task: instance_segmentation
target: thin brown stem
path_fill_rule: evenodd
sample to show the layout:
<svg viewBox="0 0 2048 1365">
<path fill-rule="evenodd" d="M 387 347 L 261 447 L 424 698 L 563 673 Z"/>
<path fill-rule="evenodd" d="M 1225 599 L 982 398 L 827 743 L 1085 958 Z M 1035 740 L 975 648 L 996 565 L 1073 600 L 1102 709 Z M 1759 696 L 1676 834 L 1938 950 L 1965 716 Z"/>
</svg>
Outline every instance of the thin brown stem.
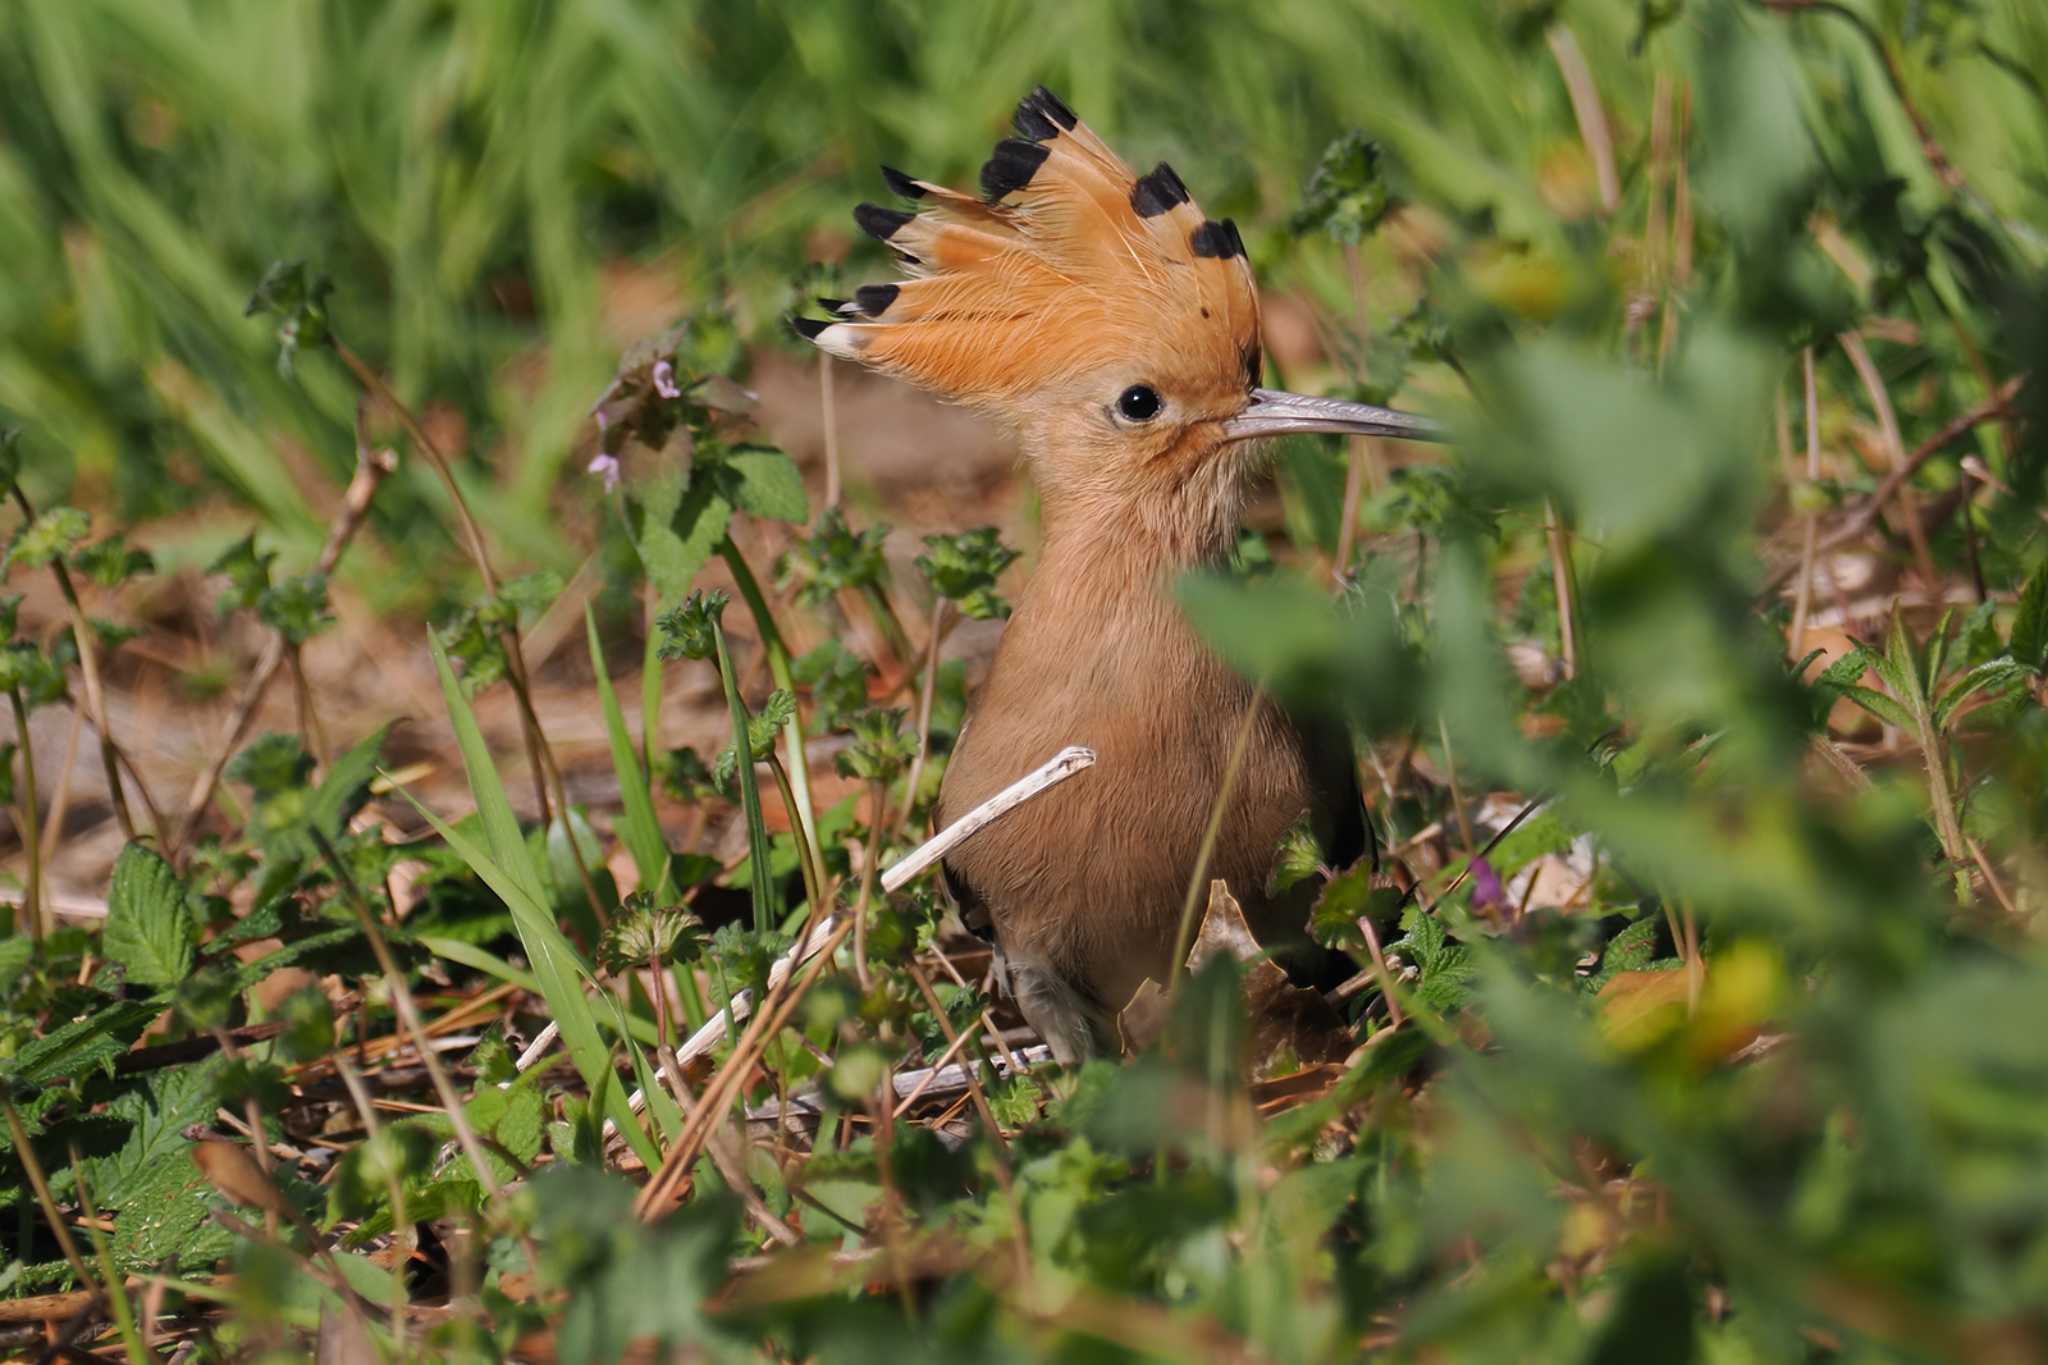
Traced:
<svg viewBox="0 0 2048 1365">
<path fill-rule="evenodd" d="M 186 799 L 184 817 L 168 850 L 174 852 L 188 843 L 211 803 L 225 767 L 252 727 L 258 708 L 285 659 L 284 636 L 273 633 L 243 689 L 206 770 L 195 781 Z M 316 562 L 316 573 L 331 577 L 343 553 L 366 520 L 373 498 L 382 481 L 398 466 L 391 451 L 373 450 L 359 433 L 356 470 L 344 494 L 341 507 Z"/>
<path fill-rule="evenodd" d="M 1568 681 L 1576 678 L 1578 670 L 1578 647 L 1573 580 L 1570 559 L 1570 539 L 1555 501 L 1546 500 L 1546 534 L 1549 548 L 1560 635 L 1560 665 L 1563 678 Z"/>
<path fill-rule="evenodd" d="M 935 605 L 931 619 L 916 725 L 917 749 L 908 772 L 904 796 L 898 815 L 898 827 L 907 827 L 915 808 L 919 785 L 929 752 L 930 728 L 940 651 L 948 623 L 950 602 L 941 597 Z"/>
<path fill-rule="evenodd" d="M 1886 456 L 1892 470 L 1896 471 L 1907 458 L 1895 411 L 1882 377 L 1859 332 L 1851 330 L 1841 334 L 1839 341 L 1864 387 L 1878 421 Z M 1932 589 L 1938 584 L 1937 573 L 1921 517 L 1918 497 L 1909 485 L 1901 485 L 1898 500 L 1907 538 L 1923 581 Z"/>
<path fill-rule="evenodd" d="M 1591 71 L 1571 29 L 1563 24 L 1555 24 L 1547 31 L 1546 39 L 1566 87 L 1582 140 L 1593 165 L 1603 214 L 1612 215 L 1618 207 L 1620 189 L 1612 138 Z"/>
<path fill-rule="evenodd" d="M 1237 730 L 1198 850 L 1178 924 L 1173 954 L 1169 964 L 1169 994 L 1178 989 L 1195 924 L 1196 907 L 1202 902 L 1202 893 L 1207 890 L 1207 876 L 1230 800 L 1240 776 L 1250 741 L 1265 703 L 1264 689 L 1254 689 L 1247 702 L 1246 710 Z"/>
<path fill-rule="evenodd" d="M 431 1044 L 414 999 L 369 904 L 346 865 L 316 823 L 305 826 L 340 883 L 388 984 L 394 1006 L 442 1103 L 458 1141 L 487 1196 L 496 1197 L 499 1187 L 482 1147 L 465 1116 L 463 1104 Z"/>
<path fill-rule="evenodd" d="M 1817 541 L 1816 550 L 1823 553 L 1856 538 L 1869 528 L 1886 502 L 1928 461 L 1983 422 L 2004 417 L 2029 377 L 2023 374 L 2007 379 L 1991 395 L 1957 416 L 1920 444 L 1899 468 L 1894 470 L 1868 495 L 1847 509 L 1846 517 Z M 1778 592 L 1800 567 L 1796 562 L 1774 573 L 1763 586 L 1766 594 Z"/>
<path fill-rule="evenodd" d="M 1802 532 L 1802 544 L 1790 638 L 1790 653 L 1795 659 L 1803 655 L 1807 620 L 1811 604 L 1813 570 L 1817 548 L 1819 514 L 1817 509 L 1807 514 Z M 1809 486 L 1817 484 L 1820 474 L 1818 400 L 1812 346 L 1806 346 L 1801 353 L 1806 440 L 1806 478 Z"/>
<path fill-rule="evenodd" d="M 112 733 L 98 666 L 97 639 L 61 556 L 51 559 L 50 568 L 65 601 L 77 648 L 88 713 L 96 731 L 111 804 L 125 839 L 134 839 L 135 829 L 121 777 L 122 758 Z M 26 521 L 35 521 L 35 510 L 18 483 L 10 484 L 10 493 Z M 137 791 L 144 800 L 160 840 L 163 834 L 162 821 L 131 763 L 129 772 L 136 777 Z"/>
<path fill-rule="evenodd" d="M 822 436 L 826 478 L 825 503 L 828 508 L 839 507 L 842 491 L 839 444 L 837 431 L 834 369 L 830 355 L 820 350 L 818 354 Z"/>
<path fill-rule="evenodd" d="M 4 1111 L 11 1140 L 39 1205 L 62 1253 L 82 1286 L 95 1287 L 92 1278 L 50 1191 L 45 1174 L 11 1097 L 0 1093 L 0 1106 Z"/>
<path fill-rule="evenodd" d="M 44 933 L 41 886 L 42 850 L 38 830 L 39 812 L 36 775 L 27 711 L 18 687 L 8 691 L 16 727 L 22 767 L 22 780 L 19 798 L 22 843 L 27 860 L 27 871 L 22 909 L 31 939 L 40 943 Z"/>
</svg>

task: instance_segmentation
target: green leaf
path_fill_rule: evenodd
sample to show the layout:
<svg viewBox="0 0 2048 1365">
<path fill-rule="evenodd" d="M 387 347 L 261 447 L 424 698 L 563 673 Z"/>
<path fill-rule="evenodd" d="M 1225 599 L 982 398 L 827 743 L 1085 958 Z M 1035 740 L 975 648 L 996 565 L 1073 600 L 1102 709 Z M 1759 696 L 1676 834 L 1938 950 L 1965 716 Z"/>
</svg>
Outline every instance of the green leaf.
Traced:
<svg viewBox="0 0 2048 1365">
<path fill-rule="evenodd" d="M 1339 243 L 1354 245 L 1363 241 L 1381 223 L 1394 202 L 1382 169 L 1381 145 L 1354 129 L 1339 136 L 1327 146 L 1307 185 L 1302 208 L 1290 219 L 1290 229 L 1298 234 L 1320 230 Z"/>
<path fill-rule="evenodd" d="M 2003 657 L 1987 661 L 1970 670 L 1954 682 L 1937 701 L 1933 709 L 1933 721 L 1937 731 L 1945 730 L 1958 707 L 1971 696 L 1988 689 L 2000 694 L 2025 683 L 2030 674 L 2028 667 L 2012 659 Z"/>
<path fill-rule="evenodd" d="M 1003 619 L 1010 615 L 1010 604 L 995 591 L 999 575 L 1019 557 L 1019 552 L 1002 544 L 995 527 L 980 527 L 954 535 L 937 534 L 924 537 L 926 552 L 913 562 L 939 596 L 958 603 L 963 614 L 975 620 Z"/>
<path fill-rule="evenodd" d="M 1917 722 L 1914 716 L 1900 703 L 1890 696 L 1872 689 L 1858 685 L 1846 685 L 1839 688 L 1842 695 L 1885 723 L 1910 733 L 1917 733 Z"/>
<path fill-rule="evenodd" d="M 658 655 L 665 660 L 704 660 L 714 657 L 717 651 L 716 626 L 730 600 L 729 595 L 719 590 L 691 591 L 680 603 L 665 610 L 656 621 L 657 631 L 662 637 Z"/>
<path fill-rule="evenodd" d="M 623 838 L 634 859 L 640 886 L 663 900 L 671 893 L 670 852 L 653 809 L 648 782 L 626 728 L 624 716 L 606 667 L 592 610 L 586 605 L 587 641 L 623 808 Z"/>
<path fill-rule="evenodd" d="M 253 607 L 270 585 L 270 567 L 276 557 L 275 552 L 258 552 L 253 531 L 221 553 L 205 570 L 210 575 L 225 575 L 231 585 L 217 602 L 217 611 L 224 616 L 235 610 Z"/>
<path fill-rule="evenodd" d="M 225 777 L 250 787 L 257 802 L 269 801 L 286 792 L 303 789 L 315 763 L 297 736 L 277 733 L 266 733 L 245 747 L 225 768 Z"/>
<path fill-rule="evenodd" d="M 15 566 L 42 567 L 67 555 L 90 531 L 90 519 L 87 513 L 75 507 L 57 506 L 46 511 L 16 532 L 0 567 L 11 568 Z"/>
<path fill-rule="evenodd" d="M 464 837 L 407 794 L 407 799 L 433 826 L 447 844 L 505 902 L 564 1045 L 593 1094 L 605 1085 L 607 1113 L 640 1159 L 651 1169 L 659 1165 L 659 1155 L 626 1103 L 625 1093 L 612 1081 L 612 1062 L 583 987 L 593 976 L 550 914 L 547 894 L 472 710 L 437 639 L 429 635 L 430 648 L 489 851 Z"/>
<path fill-rule="evenodd" d="M 662 605 L 679 603 L 690 590 L 692 581 L 716 549 L 730 522 L 732 505 L 708 479 L 690 482 L 686 490 L 684 476 L 669 474 L 649 482 L 637 502 L 634 531 L 639 555 Z"/>
<path fill-rule="evenodd" d="M 184 887 L 167 861 L 142 843 L 129 843 L 115 861 L 101 948 L 107 957 L 125 966 L 129 980 L 143 985 L 175 985 L 191 972 L 195 955 L 195 927 Z"/>
<path fill-rule="evenodd" d="M 793 460 L 779 448 L 747 443 L 733 449 L 721 463 L 721 480 L 725 495 L 735 505 L 757 517 L 801 524 L 809 519 L 809 505 L 801 474 Z"/>
<path fill-rule="evenodd" d="M 258 617 L 263 623 L 280 632 L 292 645 L 301 645 L 334 624 L 335 619 L 329 609 L 326 576 L 319 574 L 308 574 L 285 579 L 262 591 L 255 602 Z"/>
<path fill-rule="evenodd" d="M 306 814 L 330 841 L 339 840 L 350 821 L 368 801 L 372 782 L 377 775 L 380 753 L 393 725 L 387 723 L 370 733 L 333 760 L 313 793 Z"/>
<path fill-rule="evenodd" d="M 2010 637 L 2010 647 L 2013 657 L 2023 666 L 2038 673 L 2048 666 L 2048 558 L 2044 560 L 2027 580 L 2020 594 Z"/>
<path fill-rule="evenodd" d="M 812 535 L 796 541 L 779 561 L 779 580 L 784 586 L 795 584 L 799 600 L 808 605 L 823 605 L 843 590 L 882 586 L 888 580 L 888 568 L 883 549 L 890 528 L 878 523 L 858 532 L 851 530 L 838 507 L 828 507 L 820 516 Z"/>
<path fill-rule="evenodd" d="M 714 615 L 710 627 L 733 730 L 733 748 L 748 836 L 750 877 L 749 884 L 756 932 L 765 934 L 778 919 L 782 903 L 774 878 L 770 873 L 769 840 L 764 821 L 749 734 L 748 713 L 740 694 L 724 634 Z"/>
<path fill-rule="evenodd" d="M 137 575 L 154 571 L 155 565 L 153 558 L 147 551 L 128 547 L 124 534 L 116 533 L 74 552 L 71 557 L 71 566 L 100 586 L 112 588 Z"/>
<path fill-rule="evenodd" d="M 1876 659 L 1879 674 L 1910 712 L 1917 712 L 1924 706 L 1926 697 L 1920 659 L 1905 625 L 1903 613 L 1894 609 L 1888 630 L 1884 654 Z M 1910 721 L 1906 728 L 1914 728 Z"/>
<path fill-rule="evenodd" d="M 1283 836 L 1267 879 L 1266 892 L 1269 898 L 1278 897 L 1293 887 L 1317 875 L 1324 863 L 1324 854 L 1309 818 L 1305 814 Z"/>
</svg>

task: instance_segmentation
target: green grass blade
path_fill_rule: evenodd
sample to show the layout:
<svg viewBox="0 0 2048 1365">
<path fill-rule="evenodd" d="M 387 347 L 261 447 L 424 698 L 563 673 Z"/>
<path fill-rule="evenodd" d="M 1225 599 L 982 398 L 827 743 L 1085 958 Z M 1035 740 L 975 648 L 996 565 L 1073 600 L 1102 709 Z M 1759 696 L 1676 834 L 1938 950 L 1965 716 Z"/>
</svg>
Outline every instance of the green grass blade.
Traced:
<svg viewBox="0 0 2048 1365">
<path fill-rule="evenodd" d="M 538 978 L 494 954 L 465 941 L 434 935 L 420 935 L 414 940 L 436 956 L 518 987 L 536 995 L 544 995 Z"/>
<path fill-rule="evenodd" d="M 651 627 L 646 633 L 641 680 L 641 703 L 643 723 L 642 764 L 652 779 L 654 754 L 659 751 L 659 718 L 661 698 L 662 664 L 659 652 L 659 632 Z"/>
<path fill-rule="evenodd" d="M 739 692 L 723 629 L 714 622 L 718 666 L 732 718 L 737 767 L 735 772 L 741 789 L 743 810 L 748 829 L 750 869 L 749 880 L 756 932 L 766 934 L 779 919 L 780 903 L 770 868 L 769 848 L 748 732 L 748 713 Z"/>
<path fill-rule="evenodd" d="M 622 711 L 604 663 L 593 612 L 586 606 L 585 612 L 589 651 L 623 806 L 623 838 L 634 859 L 641 887 L 651 892 L 658 903 L 666 903 L 671 894 L 671 857 L 654 812 L 646 775 L 635 754 Z"/>
<path fill-rule="evenodd" d="M 429 633 L 430 647 L 473 797 L 486 834 L 488 852 L 478 848 L 406 795 L 445 840 L 506 904 L 564 1044 L 587 1085 L 596 1093 L 601 1080 L 611 1077 L 611 1058 L 581 984 L 593 976 L 546 909 L 548 900 L 485 741 L 438 639 Z M 611 1086 L 608 1113 L 644 1163 L 658 1165 L 659 1155 L 626 1106 L 623 1094 Z"/>
</svg>

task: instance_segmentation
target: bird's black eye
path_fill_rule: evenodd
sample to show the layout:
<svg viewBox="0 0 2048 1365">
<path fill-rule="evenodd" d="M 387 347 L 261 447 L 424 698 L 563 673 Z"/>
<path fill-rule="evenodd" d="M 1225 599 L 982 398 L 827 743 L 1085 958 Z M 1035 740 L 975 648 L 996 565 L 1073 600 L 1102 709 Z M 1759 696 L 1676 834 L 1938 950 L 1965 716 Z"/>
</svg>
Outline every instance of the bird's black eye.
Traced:
<svg viewBox="0 0 2048 1365">
<path fill-rule="evenodd" d="M 1160 412 L 1163 403 L 1156 391 L 1148 385 L 1139 384 L 1130 386 L 1120 394 L 1117 400 L 1117 410 L 1124 419 L 1134 422 L 1147 422 Z"/>
</svg>

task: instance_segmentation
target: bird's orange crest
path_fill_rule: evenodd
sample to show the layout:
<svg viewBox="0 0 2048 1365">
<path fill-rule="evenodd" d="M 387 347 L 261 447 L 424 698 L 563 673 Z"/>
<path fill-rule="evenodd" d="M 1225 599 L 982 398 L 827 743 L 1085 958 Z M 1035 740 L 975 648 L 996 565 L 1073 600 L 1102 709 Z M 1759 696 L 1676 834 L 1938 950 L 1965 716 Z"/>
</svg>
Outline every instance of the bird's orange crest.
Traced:
<svg viewBox="0 0 2048 1365">
<path fill-rule="evenodd" d="M 824 350 L 968 403 L 1009 411 L 1036 394 L 1128 373 L 1206 406 L 1236 410 L 1259 380 L 1258 296 L 1240 235 L 1231 220 L 1207 220 L 1176 173 L 1166 164 L 1138 177 L 1065 104 L 1041 86 L 1019 103 L 1013 122 L 1019 136 L 1001 141 L 981 171 L 982 198 L 883 169 L 890 188 L 919 207 L 908 213 L 862 203 L 854 215 L 861 228 L 898 252 L 907 280 L 862 287 L 850 301 L 826 300 L 834 319 L 797 319 L 797 329 Z"/>
</svg>

